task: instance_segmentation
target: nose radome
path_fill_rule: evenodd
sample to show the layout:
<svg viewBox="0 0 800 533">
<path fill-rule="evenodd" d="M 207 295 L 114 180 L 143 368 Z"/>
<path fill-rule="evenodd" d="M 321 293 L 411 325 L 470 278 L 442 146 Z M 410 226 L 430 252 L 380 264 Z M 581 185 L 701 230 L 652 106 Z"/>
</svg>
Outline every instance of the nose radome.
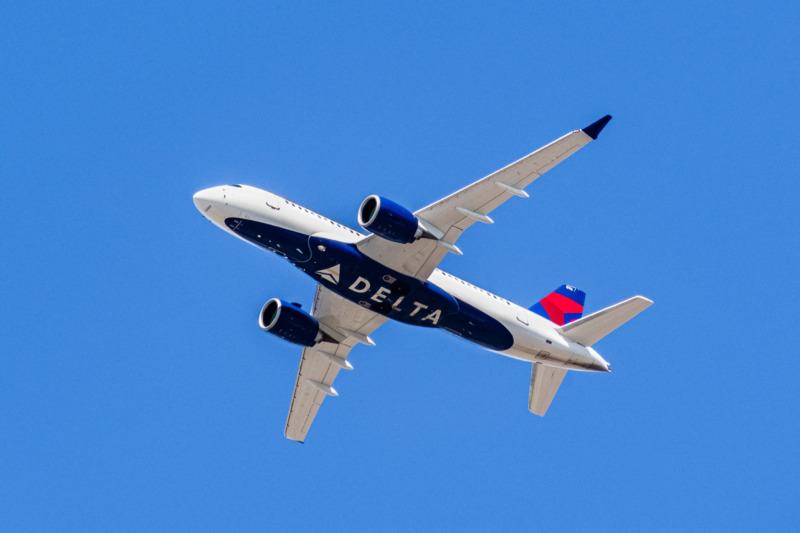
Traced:
<svg viewBox="0 0 800 533">
<path fill-rule="evenodd" d="M 201 213 L 206 214 L 213 206 L 218 199 L 219 194 L 217 188 L 213 187 L 198 191 L 193 196 L 193 201 L 196 207 Z"/>
</svg>

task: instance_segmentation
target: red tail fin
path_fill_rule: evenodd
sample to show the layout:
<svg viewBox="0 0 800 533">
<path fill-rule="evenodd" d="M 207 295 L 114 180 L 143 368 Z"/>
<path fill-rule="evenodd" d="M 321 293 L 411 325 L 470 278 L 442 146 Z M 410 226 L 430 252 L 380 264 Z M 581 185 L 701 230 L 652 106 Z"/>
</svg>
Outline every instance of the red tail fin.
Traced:
<svg viewBox="0 0 800 533">
<path fill-rule="evenodd" d="M 558 325 L 562 326 L 580 318 L 583 312 L 586 293 L 572 286 L 564 284 L 543 298 L 537 303 L 530 307 L 530 310 Z"/>
</svg>

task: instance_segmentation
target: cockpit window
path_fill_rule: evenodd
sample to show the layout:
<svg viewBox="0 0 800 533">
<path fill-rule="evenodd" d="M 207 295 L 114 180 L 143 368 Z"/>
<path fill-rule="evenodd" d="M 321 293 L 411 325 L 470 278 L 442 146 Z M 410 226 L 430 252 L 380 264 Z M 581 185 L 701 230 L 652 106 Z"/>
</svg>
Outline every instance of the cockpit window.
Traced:
<svg viewBox="0 0 800 533">
<path fill-rule="evenodd" d="M 240 188 L 243 186 L 239 184 L 229 184 L 228 186 L 233 187 Z"/>
</svg>

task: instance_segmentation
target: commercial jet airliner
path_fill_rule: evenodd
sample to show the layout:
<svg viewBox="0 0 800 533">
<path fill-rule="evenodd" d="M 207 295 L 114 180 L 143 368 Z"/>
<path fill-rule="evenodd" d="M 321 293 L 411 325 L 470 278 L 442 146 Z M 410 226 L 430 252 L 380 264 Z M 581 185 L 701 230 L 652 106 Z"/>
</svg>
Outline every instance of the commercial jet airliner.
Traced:
<svg viewBox="0 0 800 533">
<path fill-rule="evenodd" d="M 355 344 L 375 345 L 370 335 L 389 318 L 413 326 L 442 329 L 499 354 L 532 363 L 528 408 L 533 414 L 545 415 L 567 371 L 610 372 L 610 364 L 592 348 L 595 343 L 651 305 L 652 301 L 642 296 L 635 296 L 583 317 L 585 292 L 565 283 L 527 309 L 436 268 L 447 253 L 463 255 L 455 241 L 474 223 L 493 224 L 490 213 L 511 198 L 529 198 L 524 188 L 597 137 L 612 117 L 607 115 L 582 129 L 572 131 L 513 163 L 415 212 L 379 195 L 366 196 L 357 211 L 358 224 L 371 234 L 365 235 L 273 193 L 246 185 L 224 185 L 198 191 L 193 198 L 196 208 L 214 224 L 234 236 L 282 256 L 318 283 L 311 313 L 296 303 L 273 298 L 264 303 L 257 318 L 261 329 L 303 347 L 285 430 L 286 438 L 303 442 L 325 397 L 339 395 L 332 385 L 340 370 L 354 369 L 347 357 Z"/>
</svg>

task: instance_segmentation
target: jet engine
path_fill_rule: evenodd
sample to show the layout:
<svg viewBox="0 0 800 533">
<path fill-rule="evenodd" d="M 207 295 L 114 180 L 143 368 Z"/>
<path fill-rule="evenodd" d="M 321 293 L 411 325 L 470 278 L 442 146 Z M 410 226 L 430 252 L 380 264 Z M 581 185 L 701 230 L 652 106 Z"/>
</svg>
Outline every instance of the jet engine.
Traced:
<svg viewBox="0 0 800 533">
<path fill-rule="evenodd" d="M 320 329 L 319 322 L 312 316 L 301 309 L 298 304 L 292 304 L 276 298 L 272 298 L 265 303 L 260 312 L 258 319 L 259 327 L 264 330 L 292 343 L 307 346 L 313 346 L 324 337 Z"/>
<path fill-rule="evenodd" d="M 425 231 L 415 215 L 400 205 L 388 199 L 375 195 L 370 195 L 363 200 L 358 211 L 358 222 L 362 227 L 383 238 L 397 243 L 408 244 L 425 235 Z"/>
</svg>

